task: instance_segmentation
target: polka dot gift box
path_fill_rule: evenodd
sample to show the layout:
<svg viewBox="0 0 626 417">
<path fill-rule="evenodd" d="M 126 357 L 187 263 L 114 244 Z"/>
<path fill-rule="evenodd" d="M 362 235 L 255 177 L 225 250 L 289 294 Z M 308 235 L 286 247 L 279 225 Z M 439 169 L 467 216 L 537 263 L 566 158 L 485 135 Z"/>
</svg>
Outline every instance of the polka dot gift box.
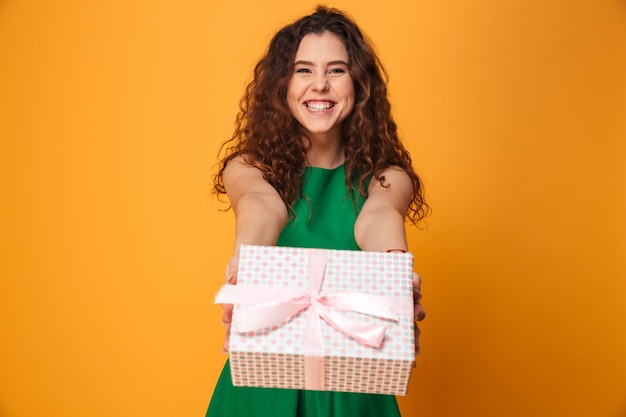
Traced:
<svg viewBox="0 0 626 417">
<path fill-rule="evenodd" d="M 287 388 L 405 395 L 411 372 L 415 364 L 412 287 L 412 254 L 243 245 L 240 254 L 237 285 L 224 285 L 219 292 L 215 302 L 235 304 L 229 344 L 231 376 L 235 386 Z"/>
</svg>

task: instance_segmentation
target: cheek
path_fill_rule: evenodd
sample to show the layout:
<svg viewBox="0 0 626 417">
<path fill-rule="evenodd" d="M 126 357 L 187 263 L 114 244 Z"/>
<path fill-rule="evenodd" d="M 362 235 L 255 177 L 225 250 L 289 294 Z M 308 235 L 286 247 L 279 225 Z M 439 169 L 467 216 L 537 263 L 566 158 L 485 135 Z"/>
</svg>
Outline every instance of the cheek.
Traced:
<svg viewBox="0 0 626 417">
<path fill-rule="evenodd" d="M 297 80 L 291 80 L 288 84 L 287 93 L 288 97 L 292 100 L 299 100 L 306 91 L 306 84 L 301 81 Z"/>
<path fill-rule="evenodd" d="M 287 103 L 289 110 L 293 113 L 297 107 L 298 105 L 298 103 L 297 98 L 296 98 L 290 94 L 288 94 L 287 97 Z"/>
<path fill-rule="evenodd" d="M 287 103 L 290 110 L 292 114 L 297 106 L 298 101 L 298 97 L 297 90 L 294 85 L 290 82 L 288 86 L 287 93 Z"/>
<path fill-rule="evenodd" d="M 303 114 L 302 116 L 303 111 L 297 101 L 288 100 L 287 105 L 287 107 L 291 116 L 296 120 L 301 123 L 303 123 Z"/>
<path fill-rule="evenodd" d="M 355 102 L 355 92 L 354 88 L 351 84 L 346 90 L 345 97 L 346 97 L 346 101 L 349 103 L 349 107 L 350 111 L 354 108 Z"/>
<path fill-rule="evenodd" d="M 354 84 L 351 78 L 346 82 L 343 87 L 343 95 L 346 100 L 353 104 L 354 104 L 355 100 L 355 89 Z"/>
</svg>

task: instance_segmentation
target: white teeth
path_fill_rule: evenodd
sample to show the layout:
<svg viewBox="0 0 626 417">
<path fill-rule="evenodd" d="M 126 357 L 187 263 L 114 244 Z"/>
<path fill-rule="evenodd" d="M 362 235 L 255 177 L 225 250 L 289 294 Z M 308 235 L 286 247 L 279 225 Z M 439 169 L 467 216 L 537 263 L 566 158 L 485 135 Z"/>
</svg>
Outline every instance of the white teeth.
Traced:
<svg viewBox="0 0 626 417">
<path fill-rule="evenodd" d="M 309 109 L 315 111 L 324 111 L 329 109 L 333 107 L 333 103 L 329 102 L 307 102 L 306 104 Z"/>
</svg>

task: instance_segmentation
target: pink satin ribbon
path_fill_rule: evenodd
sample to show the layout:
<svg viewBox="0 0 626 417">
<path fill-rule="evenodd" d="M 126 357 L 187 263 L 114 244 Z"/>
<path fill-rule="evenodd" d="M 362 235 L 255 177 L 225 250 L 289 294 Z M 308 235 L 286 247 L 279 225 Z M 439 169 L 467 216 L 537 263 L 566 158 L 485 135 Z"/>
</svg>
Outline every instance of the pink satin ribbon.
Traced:
<svg viewBox="0 0 626 417">
<path fill-rule="evenodd" d="M 323 359 L 324 349 L 320 318 L 325 321 L 334 328 L 352 338 L 368 346 L 380 349 L 384 340 L 386 329 L 385 325 L 375 325 L 362 322 L 345 315 L 340 311 L 352 311 L 392 320 L 399 321 L 399 315 L 413 316 L 413 307 L 410 299 L 397 299 L 354 291 L 325 293 L 321 290 L 327 259 L 327 252 L 322 249 L 308 249 L 309 276 L 310 288 L 305 290 L 255 286 L 243 284 L 232 285 L 228 283 L 221 288 L 216 297 L 215 303 L 251 305 L 247 308 L 233 312 L 233 324 L 237 331 L 243 333 L 281 325 L 303 310 L 310 308 L 308 315 L 305 345 L 305 384 L 307 389 L 323 389 L 324 381 L 323 360 L 319 369 L 321 357 Z"/>
</svg>

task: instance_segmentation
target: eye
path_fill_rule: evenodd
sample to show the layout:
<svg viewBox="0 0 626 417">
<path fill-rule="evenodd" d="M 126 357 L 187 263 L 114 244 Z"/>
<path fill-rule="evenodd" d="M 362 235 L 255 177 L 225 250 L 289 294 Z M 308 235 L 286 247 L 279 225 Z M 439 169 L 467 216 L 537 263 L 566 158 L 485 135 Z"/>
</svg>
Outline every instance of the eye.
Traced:
<svg viewBox="0 0 626 417">
<path fill-rule="evenodd" d="M 307 74 L 311 73 L 311 70 L 307 68 L 296 68 L 295 72 L 298 73 Z"/>
<path fill-rule="evenodd" d="M 334 68 L 329 71 L 329 74 L 342 74 L 346 72 L 343 68 Z"/>
</svg>

